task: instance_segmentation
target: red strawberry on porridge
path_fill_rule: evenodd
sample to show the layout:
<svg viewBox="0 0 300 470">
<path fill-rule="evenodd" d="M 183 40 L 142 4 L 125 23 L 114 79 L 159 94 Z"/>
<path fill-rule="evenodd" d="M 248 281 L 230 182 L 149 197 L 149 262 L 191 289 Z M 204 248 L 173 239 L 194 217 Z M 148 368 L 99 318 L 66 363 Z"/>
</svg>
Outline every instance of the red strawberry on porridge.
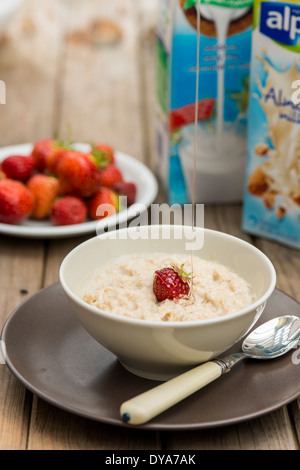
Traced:
<svg viewBox="0 0 300 470">
<path fill-rule="evenodd" d="M 183 269 L 183 264 L 180 268 L 174 267 L 168 267 L 155 271 L 153 282 L 153 291 L 158 301 L 179 299 L 186 296 L 190 293 L 190 283 L 191 279 L 190 274 L 186 274 Z"/>
</svg>

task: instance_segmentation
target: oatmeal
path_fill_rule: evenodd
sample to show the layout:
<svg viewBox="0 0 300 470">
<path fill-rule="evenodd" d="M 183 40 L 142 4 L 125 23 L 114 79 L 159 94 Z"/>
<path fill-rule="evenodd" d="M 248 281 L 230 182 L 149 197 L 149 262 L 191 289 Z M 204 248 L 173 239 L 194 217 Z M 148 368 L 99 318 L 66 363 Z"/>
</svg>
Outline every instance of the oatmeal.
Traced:
<svg viewBox="0 0 300 470">
<path fill-rule="evenodd" d="M 182 298 L 178 300 L 166 300 L 158 302 L 153 292 L 153 277 L 156 270 L 170 266 L 181 266 L 184 262 L 184 267 L 187 272 L 191 272 L 191 255 L 157 253 L 156 254 L 138 254 L 122 257 L 115 260 L 96 272 L 91 274 L 84 288 L 83 300 L 89 304 L 110 313 L 126 317 L 155 321 L 188 321 L 214 318 L 238 311 L 253 302 L 254 296 L 248 283 L 236 274 L 224 266 L 213 261 L 207 261 L 195 256 L 193 260 L 193 298 Z"/>
</svg>

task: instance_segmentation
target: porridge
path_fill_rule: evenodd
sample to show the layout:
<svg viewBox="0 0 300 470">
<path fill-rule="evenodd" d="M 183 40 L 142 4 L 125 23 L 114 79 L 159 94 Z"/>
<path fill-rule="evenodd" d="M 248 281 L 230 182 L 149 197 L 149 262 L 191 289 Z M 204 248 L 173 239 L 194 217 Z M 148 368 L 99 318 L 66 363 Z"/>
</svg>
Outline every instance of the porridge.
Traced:
<svg viewBox="0 0 300 470">
<path fill-rule="evenodd" d="M 193 280 L 192 295 L 186 296 L 179 299 L 158 301 L 153 291 L 153 280 L 155 271 L 170 266 L 184 266 L 185 272 L 189 273 L 191 269 L 191 255 L 153 253 L 151 254 L 137 254 L 118 258 L 89 276 L 84 288 L 83 300 L 89 304 L 110 313 L 126 317 L 154 321 L 187 321 L 207 319 L 222 316 L 239 310 L 249 305 L 255 298 L 248 283 L 236 274 L 224 266 L 213 261 L 207 261 L 195 256 L 193 260 Z"/>
</svg>

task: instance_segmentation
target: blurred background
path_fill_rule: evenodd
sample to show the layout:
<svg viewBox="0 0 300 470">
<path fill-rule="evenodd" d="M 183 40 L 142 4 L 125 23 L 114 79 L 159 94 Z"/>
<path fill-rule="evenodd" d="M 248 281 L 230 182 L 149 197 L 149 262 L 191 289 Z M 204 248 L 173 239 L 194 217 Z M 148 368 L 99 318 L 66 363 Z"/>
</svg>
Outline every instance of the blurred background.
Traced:
<svg viewBox="0 0 300 470">
<path fill-rule="evenodd" d="M 154 78 L 155 70 L 154 55 L 157 0 L 0 0 L 0 80 L 4 81 L 6 88 L 6 104 L 0 105 L 0 146 L 29 142 L 53 136 L 66 137 L 70 128 L 75 141 L 104 141 L 152 166 L 153 162 L 153 142 L 152 127 L 155 82 Z"/>
</svg>

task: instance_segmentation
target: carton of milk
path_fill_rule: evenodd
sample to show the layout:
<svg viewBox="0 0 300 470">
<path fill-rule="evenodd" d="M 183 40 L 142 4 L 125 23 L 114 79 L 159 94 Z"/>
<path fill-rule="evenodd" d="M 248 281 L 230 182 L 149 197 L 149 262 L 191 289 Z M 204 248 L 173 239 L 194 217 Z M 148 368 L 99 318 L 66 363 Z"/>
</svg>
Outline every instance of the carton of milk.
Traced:
<svg viewBox="0 0 300 470">
<path fill-rule="evenodd" d="M 156 140 L 157 170 L 167 190 L 169 202 L 182 204 L 191 202 L 194 187 L 193 182 L 193 172 L 196 167 L 195 188 L 195 200 L 200 203 L 210 202 L 241 201 L 243 196 L 243 184 L 246 160 L 247 117 L 249 76 L 251 53 L 251 36 L 253 20 L 252 10 L 253 0 L 160 0 L 157 34 L 157 72 Z M 198 124 L 195 133 L 195 109 L 197 76 L 199 81 L 198 92 Z M 200 23 L 200 37 L 197 27 Z M 197 70 L 197 54 L 199 59 Z"/>
<path fill-rule="evenodd" d="M 300 249 L 300 106 L 299 102 L 300 56 L 300 1 L 285 1 L 281 2 L 256 0 L 254 10 L 254 29 L 253 33 L 249 115 L 247 163 L 244 193 L 243 227 L 246 232 L 272 239 Z"/>
</svg>

